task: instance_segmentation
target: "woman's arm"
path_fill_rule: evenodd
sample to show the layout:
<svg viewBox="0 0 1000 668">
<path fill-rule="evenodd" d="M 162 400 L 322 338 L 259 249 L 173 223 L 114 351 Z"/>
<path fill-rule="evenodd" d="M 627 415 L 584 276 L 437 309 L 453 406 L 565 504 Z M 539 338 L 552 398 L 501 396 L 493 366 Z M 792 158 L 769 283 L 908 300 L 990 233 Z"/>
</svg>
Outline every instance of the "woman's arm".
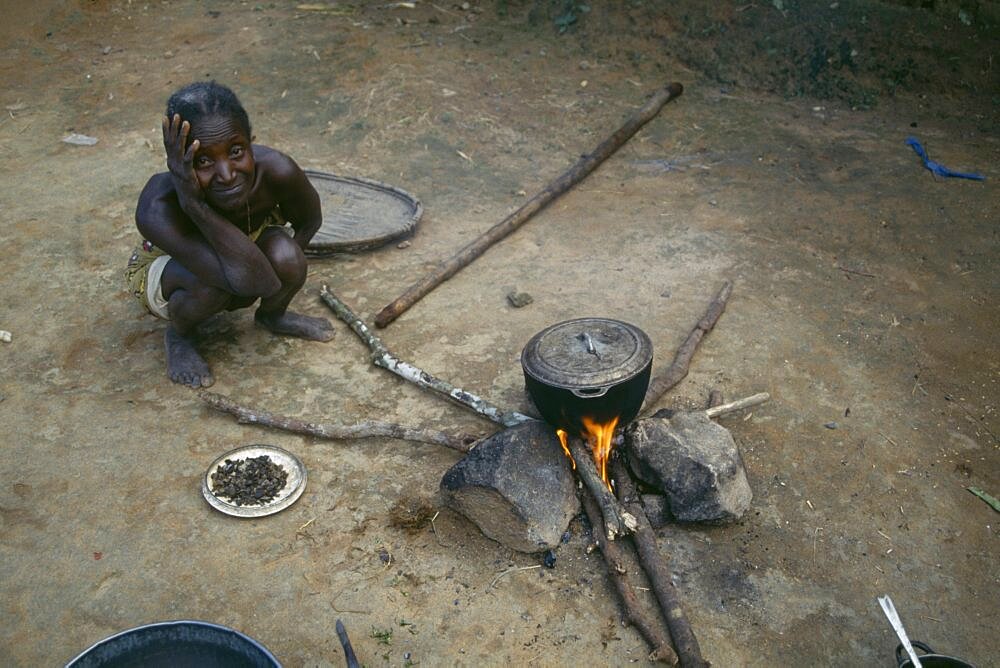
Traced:
<svg viewBox="0 0 1000 668">
<path fill-rule="evenodd" d="M 317 192 L 302 169 L 288 156 L 278 151 L 270 149 L 264 162 L 267 168 L 266 177 L 283 215 L 295 231 L 294 239 L 301 249 L 305 250 L 323 222 L 320 198 Z"/>
</svg>

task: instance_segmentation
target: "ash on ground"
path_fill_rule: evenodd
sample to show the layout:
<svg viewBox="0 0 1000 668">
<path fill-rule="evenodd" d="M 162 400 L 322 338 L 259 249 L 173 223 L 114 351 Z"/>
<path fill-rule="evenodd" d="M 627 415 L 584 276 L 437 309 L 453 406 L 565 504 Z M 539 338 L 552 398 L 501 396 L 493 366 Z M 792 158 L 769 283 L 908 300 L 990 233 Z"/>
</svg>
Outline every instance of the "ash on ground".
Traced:
<svg viewBox="0 0 1000 668">
<path fill-rule="evenodd" d="M 273 462 L 268 455 L 235 460 L 226 459 L 211 476 L 213 494 L 238 506 L 261 505 L 273 501 L 287 483 L 288 475 L 282 466 Z"/>
</svg>

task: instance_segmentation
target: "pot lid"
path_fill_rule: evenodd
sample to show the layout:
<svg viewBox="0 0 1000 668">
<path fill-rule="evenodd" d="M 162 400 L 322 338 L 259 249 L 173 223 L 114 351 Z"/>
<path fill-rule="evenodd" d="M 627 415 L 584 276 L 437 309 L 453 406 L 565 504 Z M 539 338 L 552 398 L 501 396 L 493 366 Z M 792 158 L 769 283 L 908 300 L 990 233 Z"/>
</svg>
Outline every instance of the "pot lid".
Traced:
<svg viewBox="0 0 1000 668">
<path fill-rule="evenodd" d="M 617 384 L 636 376 L 652 362 L 652 344 L 648 336 L 640 329 L 627 323 L 611 319 L 590 317 L 571 320 L 551 326 L 532 337 L 522 352 L 521 361 L 525 372 L 542 383 L 568 389 L 579 389 L 605 387 Z"/>
</svg>

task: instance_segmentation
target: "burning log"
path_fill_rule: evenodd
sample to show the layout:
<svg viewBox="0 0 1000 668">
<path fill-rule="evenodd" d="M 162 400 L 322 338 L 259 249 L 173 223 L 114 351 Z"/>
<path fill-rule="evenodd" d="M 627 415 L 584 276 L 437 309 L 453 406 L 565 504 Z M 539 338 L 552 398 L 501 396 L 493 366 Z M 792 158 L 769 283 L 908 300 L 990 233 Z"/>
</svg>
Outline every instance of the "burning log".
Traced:
<svg viewBox="0 0 1000 668">
<path fill-rule="evenodd" d="M 725 308 L 732 291 L 732 285 L 731 281 L 725 281 L 714 299 L 710 303 L 702 317 L 691 331 L 676 353 L 671 365 L 654 376 L 648 387 L 644 401 L 645 410 L 650 410 L 666 392 L 675 386 L 687 375 L 694 354 L 703 337 L 712 330 Z"/>
<path fill-rule="evenodd" d="M 568 435 L 566 439 L 566 445 L 574 462 L 576 472 L 600 507 L 607 538 L 611 542 L 618 536 L 630 533 L 637 527 L 637 520 L 633 515 L 623 509 L 603 481 L 589 452 L 581 440 Z"/>
<path fill-rule="evenodd" d="M 510 427 L 537 419 L 515 412 L 505 412 L 484 399 L 450 384 L 394 356 L 379 338 L 375 336 L 360 318 L 329 290 L 327 286 L 323 285 L 320 292 L 320 297 L 335 314 L 350 327 L 356 334 L 370 349 L 372 363 L 390 371 L 421 387 L 443 395 L 452 401 L 488 419 L 505 427 Z"/>
<path fill-rule="evenodd" d="M 199 394 L 199 398 L 214 409 L 234 415 L 240 424 L 257 424 L 305 435 L 334 440 L 379 437 L 384 437 L 431 443 L 467 453 L 479 437 L 468 434 L 452 434 L 431 429 L 411 428 L 397 424 L 378 421 L 367 421 L 352 425 L 337 425 L 309 422 L 259 409 L 242 406 L 223 395 L 203 390 Z"/>
<path fill-rule="evenodd" d="M 612 469 L 617 485 L 619 499 L 625 507 L 630 509 L 638 519 L 638 526 L 632 537 L 643 569 L 646 573 L 661 608 L 682 668 L 704 668 L 710 665 L 702 658 L 699 644 L 685 616 L 673 585 L 666 558 L 661 555 L 654 532 L 641 505 L 636 489 L 627 470 L 619 456 L 612 461 Z"/>
<path fill-rule="evenodd" d="M 585 489 L 582 494 L 584 508 L 593 528 L 594 537 L 604 557 L 609 575 L 614 583 L 624 606 L 626 618 L 643 636 L 653 649 L 649 656 L 650 660 L 676 665 L 679 659 L 671 647 L 670 640 L 660 626 L 656 624 L 645 615 L 634 591 L 628 582 L 619 545 L 607 539 L 602 513 L 589 489 Z"/>
</svg>

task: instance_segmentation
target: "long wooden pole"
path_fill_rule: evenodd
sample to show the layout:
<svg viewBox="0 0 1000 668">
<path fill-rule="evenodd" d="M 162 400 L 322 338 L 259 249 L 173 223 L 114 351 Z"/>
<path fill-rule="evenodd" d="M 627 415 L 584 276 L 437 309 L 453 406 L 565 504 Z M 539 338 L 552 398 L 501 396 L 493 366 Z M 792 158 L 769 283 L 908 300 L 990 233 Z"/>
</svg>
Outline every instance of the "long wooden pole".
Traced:
<svg viewBox="0 0 1000 668">
<path fill-rule="evenodd" d="M 414 284 L 404 293 L 382 309 L 373 320 L 378 328 L 385 327 L 437 286 L 454 275 L 482 254 L 491 246 L 514 231 L 536 213 L 588 175 L 658 113 L 664 105 L 682 94 L 682 84 L 674 82 L 660 90 L 613 134 L 605 140 L 592 152 L 583 156 L 565 173 L 553 181 L 516 211 L 471 242 L 449 259 L 441 263 L 436 271 Z"/>
</svg>

